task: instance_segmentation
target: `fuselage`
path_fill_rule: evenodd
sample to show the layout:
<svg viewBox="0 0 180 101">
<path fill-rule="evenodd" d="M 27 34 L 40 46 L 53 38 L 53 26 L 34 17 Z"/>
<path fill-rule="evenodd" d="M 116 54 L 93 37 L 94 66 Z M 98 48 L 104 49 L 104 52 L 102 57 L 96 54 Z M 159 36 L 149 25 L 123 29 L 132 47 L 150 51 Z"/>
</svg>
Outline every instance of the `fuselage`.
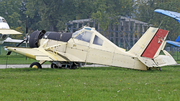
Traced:
<svg viewBox="0 0 180 101">
<path fill-rule="evenodd" d="M 0 30 L 6 29 L 10 29 L 10 28 L 8 24 L 4 18 L 0 16 Z M 5 41 L 9 35 L 8 34 L 4 34 L 0 33 L 0 44 L 3 44 L 4 43 L 4 39 Z"/>
<path fill-rule="evenodd" d="M 126 50 L 117 46 L 102 35 L 93 28 L 86 27 L 82 29 L 73 33 L 71 37 L 69 37 L 69 39 L 63 42 L 64 41 L 58 41 L 61 40 L 56 37 L 50 39 L 50 35 L 52 35 L 48 33 L 43 36 L 42 39 L 39 40 L 39 46 L 44 48 L 46 51 L 51 52 L 53 52 L 50 54 L 60 54 L 66 56 L 66 57 L 67 58 L 63 59 L 57 55 L 56 56 L 57 60 L 55 61 L 62 61 L 66 62 L 71 61 L 78 62 L 93 63 L 106 65 L 130 68 L 144 68 L 141 70 L 146 70 L 146 66 L 139 61 L 136 56 L 130 53 L 125 51 Z"/>
</svg>

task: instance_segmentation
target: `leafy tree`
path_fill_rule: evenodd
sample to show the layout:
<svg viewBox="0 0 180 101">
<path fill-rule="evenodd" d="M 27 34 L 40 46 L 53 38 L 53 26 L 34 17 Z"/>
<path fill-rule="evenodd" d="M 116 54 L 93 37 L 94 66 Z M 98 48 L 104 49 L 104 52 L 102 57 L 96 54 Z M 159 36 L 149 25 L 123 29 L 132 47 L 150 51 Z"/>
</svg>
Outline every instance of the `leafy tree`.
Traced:
<svg viewBox="0 0 180 101">
<path fill-rule="evenodd" d="M 19 21 L 20 13 L 19 15 L 20 11 L 19 8 L 21 4 L 21 0 L 14 0 L 16 1 L 12 0 L 1 0 L 0 3 L 0 12 L 1 16 L 5 18 L 10 26 L 17 27 L 19 26 L 20 20 Z"/>
<path fill-rule="evenodd" d="M 92 17 L 93 19 L 97 19 L 101 24 L 101 26 L 100 24 L 101 28 L 105 30 L 107 27 L 110 21 L 111 20 L 113 19 L 111 18 L 116 18 L 116 17 L 121 15 L 125 16 L 129 16 L 130 17 L 132 12 L 133 6 L 132 8 L 133 3 L 132 0 L 110 0 L 112 1 L 108 0 L 96 0 L 93 4 L 94 8 L 94 12 L 92 13 Z"/>
<path fill-rule="evenodd" d="M 110 0 L 112 1 L 106 0 L 51 0 L 53 1 L 45 0 L 27 0 L 27 9 L 26 14 L 33 18 L 38 15 L 42 19 L 35 23 L 38 23 L 40 27 L 47 29 L 45 30 L 50 30 L 59 31 L 65 29 L 66 25 L 64 24 L 71 20 L 82 19 L 86 19 L 91 18 L 96 19 L 101 22 L 101 27 L 106 30 L 107 24 L 108 26 L 110 19 L 108 18 L 118 16 L 121 14 L 124 16 L 129 16 L 131 15 L 132 7 L 132 0 Z"/>
</svg>

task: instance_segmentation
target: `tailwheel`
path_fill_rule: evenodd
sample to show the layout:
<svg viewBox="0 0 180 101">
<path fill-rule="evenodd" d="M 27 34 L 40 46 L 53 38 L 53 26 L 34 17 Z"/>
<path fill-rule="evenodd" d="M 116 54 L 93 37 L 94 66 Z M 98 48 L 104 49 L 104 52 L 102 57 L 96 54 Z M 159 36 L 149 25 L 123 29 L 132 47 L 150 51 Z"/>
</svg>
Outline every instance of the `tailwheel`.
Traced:
<svg viewBox="0 0 180 101">
<path fill-rule="evenodd" d="M 59 68 L 55 63 L 51 63 L 51 68 Z"/>
<path fill-rule="evenodd" d="M 33 62 L 30 66 L 30 68 L 42 69 L 40 68 L 42 68 L 41 64 L 37 62 Z"/>
</svg>

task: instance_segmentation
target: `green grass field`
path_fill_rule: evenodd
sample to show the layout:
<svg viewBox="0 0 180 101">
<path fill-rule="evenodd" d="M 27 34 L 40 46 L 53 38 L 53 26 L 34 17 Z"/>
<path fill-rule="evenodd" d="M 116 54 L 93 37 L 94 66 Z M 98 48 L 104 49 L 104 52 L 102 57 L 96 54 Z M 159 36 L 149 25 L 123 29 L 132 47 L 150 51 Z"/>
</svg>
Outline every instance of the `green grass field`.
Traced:
<svg viewBox="0 0 180 101">
<path fill-rule="evenodd" d="M 47 101 L 51 100 L 56 101 L 180 101 L 180 79 L 179 81 L 180 73 L 180 69 L 178 65 L 173 67 L 163 67 L 161 71 L 154 70 L 148 71 L 143 71 L 127 69 L 115 67 L 86 67 L 73 70 L 67 69 L 32 69 L 28 68 L 18 69 L 0 69 L 0 101 Z"/>
</svg>

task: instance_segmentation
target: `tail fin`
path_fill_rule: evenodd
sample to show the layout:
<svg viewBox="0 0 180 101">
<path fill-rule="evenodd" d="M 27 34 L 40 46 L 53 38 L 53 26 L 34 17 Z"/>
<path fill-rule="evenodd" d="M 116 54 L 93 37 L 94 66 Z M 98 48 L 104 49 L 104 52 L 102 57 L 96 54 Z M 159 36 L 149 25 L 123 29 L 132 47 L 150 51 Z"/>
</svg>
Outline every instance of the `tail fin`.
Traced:
<svg viewBox="0 0 180 101">
<path fill-rule="evenodd" d="M 166 30 L 164 30 L 157 28 L 150 27 L 138 41 L 130 50 L 129 52 L 134 54 L 139 57 L 142 57 L 140 56 L 149 58 L 153 59 L 152 58 L 155 56 L 157 52 L 161 52 L 159 51 L 163 49 L 161 48 L 165 48 L 161 46 L 166 46 L 164 45 L 165 41 L 165 40 L 168 34 L 168 31 Z"/>
<path fill-rule="evenodd" d="M 176 64 L 175 60 L 173 58 L 169 53 L 164 50 L 163 50 L 166 44 L 166 42 L 165 40 L 168 34 L 168 31 L 157 28 L 150 27 L 145 33 L 138 41 L 129 51 L 131 53 L 137 56 L 139 60 L 147 66 L 150 67 L 156 67 L 168 65 Z M 166 55 L 159 55 L 162 49 L 165 54 Z"/>
<path fill-rule="evenodd" d="M 180 40 L 180 34 L 175 41 L 175 42 L 179 42 Z"/>
</svg>

